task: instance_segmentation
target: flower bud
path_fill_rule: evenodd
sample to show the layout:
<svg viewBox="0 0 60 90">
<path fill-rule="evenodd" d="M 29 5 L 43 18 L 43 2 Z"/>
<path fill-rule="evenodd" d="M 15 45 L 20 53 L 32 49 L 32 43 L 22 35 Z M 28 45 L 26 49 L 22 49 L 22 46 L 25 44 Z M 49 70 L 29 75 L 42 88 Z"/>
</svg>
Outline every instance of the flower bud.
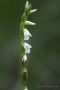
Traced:
<svg viewBox="0 0 60 90">
<path fill-rule="evenodd" d="M 26 20 L 25 25 L 34 25 L 36 24 L 30 21 L 27 21 Z"/>
<path fill-rule="evenodd" d="M 21 77 L 24 82 L 28 76 L 28 73 L 26 68 L 24 68 L 21 73 L 20 76 Z"/>
<path fill-rule="evenodd" d="M 37 11 L 37 9 L 32 9 L 34 10 L 30 10 L 29 14 L 31 14 Z"/>
<path fill-rule="evenodd" d="M 28 10 L 29 6 L 29 2 L 27 0 L 26 2 L 25 9 Z"/>
<path fill-rule="evenodd" d="M 26 63 L 27 59 L 27 55 L 24 55 L 22 59 L 22 62 L 25 63 Z"/>
</svg>

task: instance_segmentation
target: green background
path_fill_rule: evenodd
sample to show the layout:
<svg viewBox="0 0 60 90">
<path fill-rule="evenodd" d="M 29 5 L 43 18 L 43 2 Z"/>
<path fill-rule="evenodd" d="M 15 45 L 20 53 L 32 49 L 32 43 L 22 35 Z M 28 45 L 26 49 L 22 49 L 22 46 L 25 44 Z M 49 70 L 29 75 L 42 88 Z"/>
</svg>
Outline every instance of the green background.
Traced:
<svg viewBox="0 0 60 90">
<path fill-rule="evenodd" d="M 26 64 L 26 66 L 28 69 L 29 76 L 27 81 L 27 85 L 29 89 L 30 90 L 60 90 L 60 0 L 30 0 L 28 1 L 32 4 L 32 8 L 34 9 L 36 8 L 37 10 L 38 11 L 31 15 L 30 15 L 28 19 L 29 20 L 36 23 L 36 26 L 27 26 L 27 29 L 31 32 L 32 36 L 28 42 L 32 47 L 31 52 L 28 56 L 28 60 Z M 1 0 L 0 3 L 0 90 L 20 90 L 20 81 L 19 77 L 20 73 L 20 37 L 19 28 L 21 20 L 22 15 L 24 11 L 25 2 L 27 2 L 24 0 Z M 55 87 L 52 87 L 53 86 Z"/>
</svg>

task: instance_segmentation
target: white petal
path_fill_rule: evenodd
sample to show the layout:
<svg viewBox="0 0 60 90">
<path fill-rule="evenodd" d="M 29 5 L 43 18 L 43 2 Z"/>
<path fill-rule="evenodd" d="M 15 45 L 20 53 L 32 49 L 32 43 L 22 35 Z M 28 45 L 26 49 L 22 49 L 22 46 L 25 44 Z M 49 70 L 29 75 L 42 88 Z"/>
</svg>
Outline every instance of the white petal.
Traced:
<svg viewBox="0 0 60 90">
<path fill-rule="evenodd" d="M 29 36 L 27 34 L 25 37 L 24 35 L 24 40 L 29 40 Z"/>
<path fill-rule="evenodd" d="M 25 24 L 28 25 L 35 25 L 35 23 L 28 21 L 26 21 Z"/>
<path fill-rule="evenodd" d="M 24 36 L 27 35 L 32 36 L 29 31 L 25 28 L 24 31 Z"/>
<path fill-rule="evenodd" d="M 32 48 L 31 45 L 30 45 L 25 42 L 23 45 L 25 49 L 25 53 L 29 53 L 28 54 L 30 53 L 30 48 Z"/>
<path fill-rule="evenodd" d="M 30 44 L 29 46 L 29 44 L 25 42 L 23 45 L 25 49 L 28 48 L 32 48 Z"/>
<path fill-rule="evenodd" d="M 30 52 L 30 48 L 26 48 L 25 50 L 26 51 L 24 52 L 29 54 Z"/>
</svg>

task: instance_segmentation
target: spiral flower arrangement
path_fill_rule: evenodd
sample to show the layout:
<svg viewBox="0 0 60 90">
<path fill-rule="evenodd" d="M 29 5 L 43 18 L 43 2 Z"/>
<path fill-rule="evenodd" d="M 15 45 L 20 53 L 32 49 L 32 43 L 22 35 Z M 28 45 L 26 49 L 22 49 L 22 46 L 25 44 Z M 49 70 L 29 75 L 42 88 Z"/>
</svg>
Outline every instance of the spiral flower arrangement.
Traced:
<svg viewBox="0 0 60 90">
<path fill-rule="evenodd" d="M 21 81 L 20 79 L 21 84 L 20 82 L 21 86 L 21 90 L 27 90 L 29 89 L 25 86 L 25 82 L 28 76 L 28 72 L 26 68 L 25 69 L 25 65 L 27 61 L 27 54 L 29 54 L 31 50 L 29 50 L 33 47 L 32 46 L 25 42 L 28 41 L 30 37 L 32 37 L 31 33 L 30 33 L 28 29 L 27 31 L 26 25 L 34 25 L 36 24 L 32 22 L 27 20 L 28 16 L 29 15 L 35 12 L 37 9 L 35 9 L 31 10 L 32 7 L 31 4 L 30 5 L 28 1 L 26 1 L 24 13 L 23 13 L 20 26 L 20 55 L 21 53 L 20 58 L 20 75 Z"/>
</svg>

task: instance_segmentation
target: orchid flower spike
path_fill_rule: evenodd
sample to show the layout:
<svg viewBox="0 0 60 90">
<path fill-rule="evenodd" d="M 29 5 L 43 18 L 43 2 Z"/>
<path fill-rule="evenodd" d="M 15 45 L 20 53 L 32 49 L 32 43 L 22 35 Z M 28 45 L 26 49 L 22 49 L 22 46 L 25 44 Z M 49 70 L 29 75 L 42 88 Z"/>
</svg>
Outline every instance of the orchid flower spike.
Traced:
<svg viewBox="0 0 60 90">
<path fill-rule="evenodd" d="M 22 88 L 20 89 L 24 90 L 28 90 L 27 86 L 26 88 L 24 84 L 28 76 L 28 72 L 26 68 L 25 69 L 25 65 L 27 60 L 27 54 L 28 54 L 32 51 L 30 49 L 33 47 L 24 41 L 29 40 L 30 37 L 32 37 L 31 32 L 30 34 L 29 30 L 27 30 L 25 26 L 28 25 L 37 25 L 35 23 L 27 20 L 29 15 L 35 12 L 36 12 L 37 9 L 33 9 L 31 10 L 32 7 L 30 2 L 29 4 L 29 1 L 26 1 L 24 13 L 23 13 L 20 26 L 20 39 L 21 37 L 20 47 L 21 51 L 20 49 L 21 55 L 20 59 L 21 65 L 20 64 L 21 70 L 21 75 L 20 73 L 21 78 L 20 83 L 21 81 L 21 86 Z"/>
</svg>

